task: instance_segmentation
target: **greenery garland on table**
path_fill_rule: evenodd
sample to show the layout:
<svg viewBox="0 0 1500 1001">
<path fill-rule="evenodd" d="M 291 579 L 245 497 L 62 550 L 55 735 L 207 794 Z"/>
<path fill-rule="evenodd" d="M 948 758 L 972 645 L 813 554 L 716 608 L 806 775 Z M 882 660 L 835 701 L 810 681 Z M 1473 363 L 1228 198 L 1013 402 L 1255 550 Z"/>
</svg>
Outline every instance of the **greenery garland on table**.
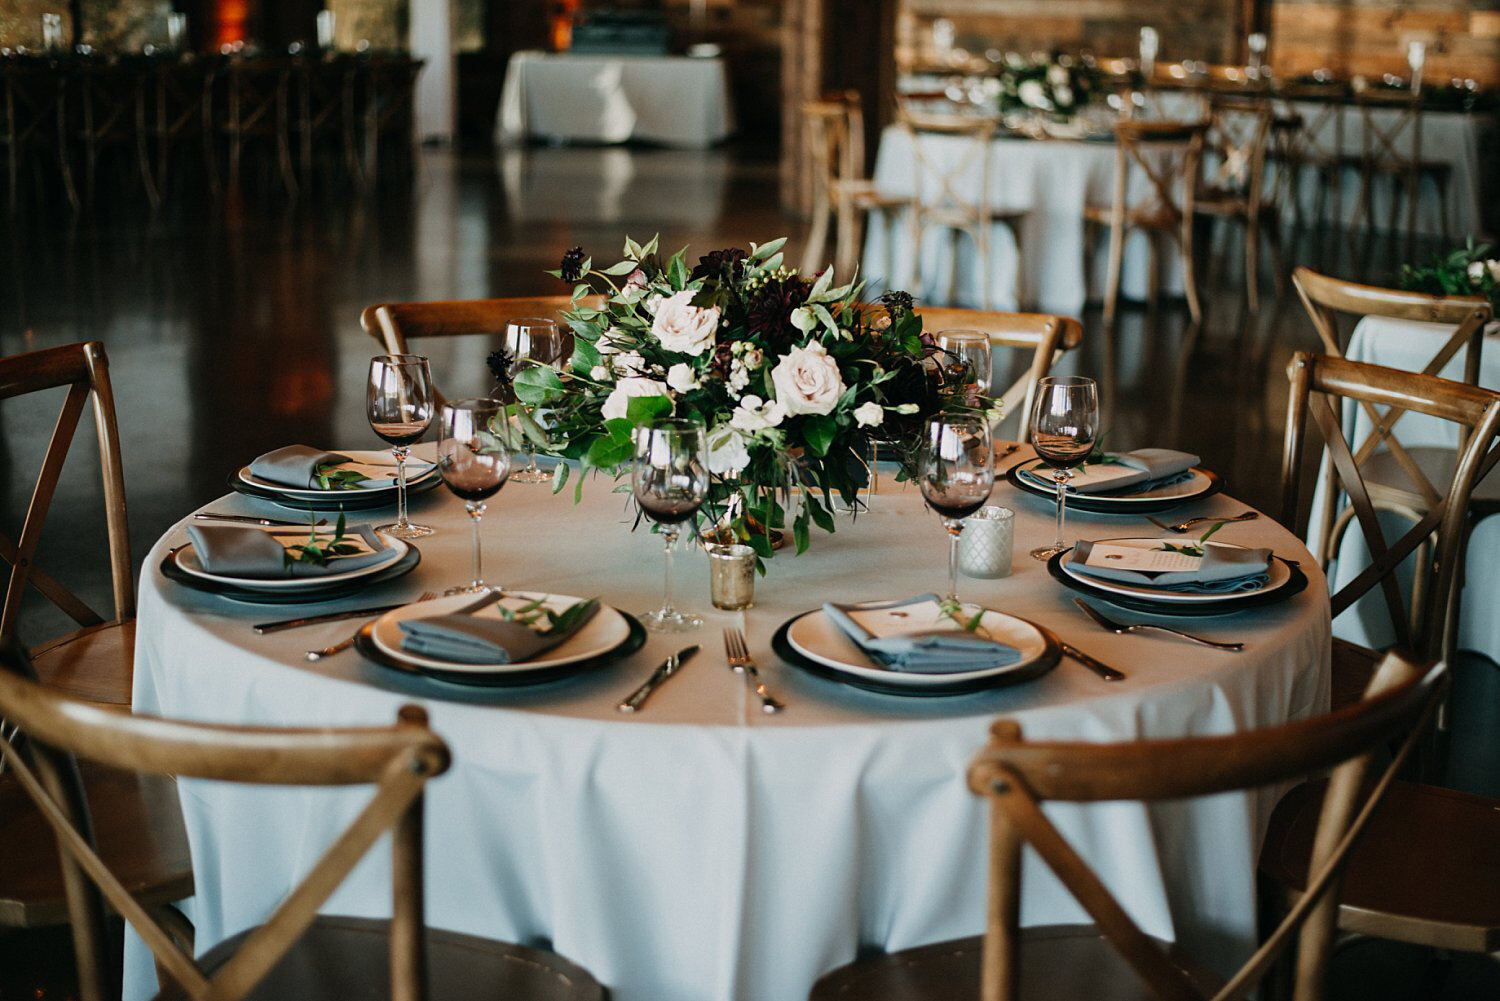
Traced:
<svg viewBox="0 0 1500 1001">
<path fill-rule="evenodd" d="M 900 478 L 911 477 L 924 423 L 934 413 L 995 411 L 996 402 L 973 391 L 974 376 L 939 350 L 904 292 L 888 292 L 877 305 L 858 303 L 862 282 L 837 285 L 831 268 L 808 278 L 783 264 L 783 240 L 715 251 L 689 265 L 685 248 L 663 260 L 655 238 L 643 246 L 626 238 L 623 261 L 597 270 L 579 247 L 569 251 L 554 275 L 574 285 L 571 308 L 564 315 L 574 334 L 574 355 L 562 370 L 540 365 L 517 373 L 513 389 L 520 404 L 545 412 L 544 423 L 524 417 L 528 434 L 550 453 L 579 461 L 576 499 L 591 468 L 618 476 L 630 469 L 633 430 L 665 415 L 695 419 L 706 427 L 711 488 L 704 511 L 717 527 L 771 557 L 770 532 L 790 526 L 798 553 L 807 549 L 811 525 L 833 532 L 832 494 L 851 504 L 867 481 L 872 442 L 903 465 Z M 558 465 L 553 490 L 561 491 L 570 474 L 566 463 Z M 588 308 L 581 300 L 597 292 L 607 296 L 603 308 Z"/>
<path fill-rule="evenodd" d="M 999 110 L 1002 114 L 1039 113 L 1066 120 L 1084 108 L 1102 88 L 1102 76 L 1096 67 L 1063 54 L 1035 54 L 1028 58 L 1014 52 L 1007 52 L 1000 68 Z"/>
<path fill-rule="evenodd" d="M 1492 258 L 1493 245 L 1487 244 L 1476 247 L 1471 235 L 1465 245 L 1445 253 L 1436 254 L 1423 265 L 1403 265 L 1397 282 L 1401 289 L 1443 296 L 1458 295 L 1477 295 L 1485 297 L 1496 311 L 1500 311 L 1500 259 Z"/>
</svg>

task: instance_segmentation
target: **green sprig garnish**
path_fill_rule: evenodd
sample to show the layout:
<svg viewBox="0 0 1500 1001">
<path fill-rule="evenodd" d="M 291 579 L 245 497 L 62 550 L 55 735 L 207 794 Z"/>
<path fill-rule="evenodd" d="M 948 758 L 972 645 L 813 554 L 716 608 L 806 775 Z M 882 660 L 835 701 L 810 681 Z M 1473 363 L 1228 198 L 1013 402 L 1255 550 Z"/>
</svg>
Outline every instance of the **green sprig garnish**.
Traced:
<svg viewBox="0 0 1500 1001">
<path fill-rule="evenodd" d="M 939 601 L 939 608 L 940 616 L 951 620 L 959 625 L 964 631 L 991 638 L 987 630 L 982 628 L 981 623 L 986 610 L 982 607 L 978 607 L 972 616 L 966 616 L 964 605 L 955 598 L 948 598 Z"/>
<path fill-rule="evenodd" d="M 370 478 L 355 470 L 341 468 L 339 464 L 330 463 L 317 466 L 314 472 L 314 479 L 318 488 L 326 490 L 345 490 L 358 489 L 358 484 Z"/>
<path fill-rule="evenodd" d="M 289 572 L 297 562 L 325 567 L 333 557 L 353 555 L 359 552 L 359 547 L 345 541 L 346 519 L 344 512 L 340 511 L 334 535 L 330 537 L 320 537 L 316 528 L 316 513 L 309 514 L 313 524 L 308 539 L 305 543 L 288 546 L 283 554 L 284 568 Z"/>
<path fill-rule="evenodd" d="M 514 609 L 497 606 L 498 613 L 503 620 L 526 626 L 539 633 L 550 633 L 571 628 L 588 616 L 600 604 L 597 597 L 575 603 L 560 613 L 544 607 L 543 599 L 536 599 Z"/>
<path fill-rule="evenodd" d="M 1228 522 L 1226 521 L 1219 521 L 1212 524 L 1196 542 L 1182 545 L 1177 545 L 1165 541 L 1160 548 L 1160 551 L 1169 551 L 1202 558 L 1204 554 L 1204 543 Z"/>
</svg>

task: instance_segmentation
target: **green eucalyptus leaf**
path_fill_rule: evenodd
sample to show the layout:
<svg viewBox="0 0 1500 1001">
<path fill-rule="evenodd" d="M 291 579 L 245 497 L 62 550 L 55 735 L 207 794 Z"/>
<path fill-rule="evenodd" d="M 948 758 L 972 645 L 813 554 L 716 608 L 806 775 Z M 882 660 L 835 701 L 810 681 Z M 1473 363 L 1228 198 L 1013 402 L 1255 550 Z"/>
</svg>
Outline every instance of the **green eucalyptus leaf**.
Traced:
<svg viewBox="0 0 1500 1001">
<path fill-rule="evenodd" d="M 518 399 L 527 404 L 536 405 L 548 402 L 561 395 L 563 391 L 563 384 L 556 370 L 546 365 L 536 365 L 519 371 L 512 382 Z"/>
<path fill-rule="evenodd" d="M 805 417 L 802 427 L 803 435 L 809 452 L 813 455 L 819 457 L 826 455 L 837 433 L 837 423 L 834 417 L 827 415 Z"/>
<path fill-rule="evenodd" d="M 659 417 L 670 414 L 673 407 L 672 400 L 666 396 L 645 396 L 629 398 L 626 419 L 635 427 L 643 427 Z"/>
</svg>

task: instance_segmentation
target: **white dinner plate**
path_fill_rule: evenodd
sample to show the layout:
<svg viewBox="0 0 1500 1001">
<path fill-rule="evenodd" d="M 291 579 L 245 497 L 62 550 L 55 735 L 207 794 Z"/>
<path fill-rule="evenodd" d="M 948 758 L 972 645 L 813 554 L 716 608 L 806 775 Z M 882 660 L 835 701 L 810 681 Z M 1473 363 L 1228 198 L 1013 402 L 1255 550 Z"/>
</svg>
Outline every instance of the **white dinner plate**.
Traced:
<svg viewBox="0 0 1500 1001">
<path fill-rule="evenodd" d="M 272 579 L 235 577 L 211 573 L 204 568 L 191 542 L 172 553 L 172 559 L 180 570 L 197 578 L 246 590 L 271 592 L 276 591 L 296 592 L 301 591 L 316 591 L 349 583 L 392 567 L 406 555 L 409 546 L 405 541 L 380 533 L 376 534 L 396 553 L 392 558 L 350 571 L 316 576 Z M 307 530 L 279 529 L 272 530 L 275 534 L 301 532 L 305 536 Z"/>
<path fill-rule="evenodd" d="M 1181 503 L 1217 492 L 1215 478 L 1204 469 L 1194 467 L 1186 471 L 1191 474 L 1190 478 L 1138 492 L 1115 493 L 1111 492 L 1084 493 L 1068 490 L 1067 501 L 1070 508 L 1098 510 L 1158 506 L 1165 502 Z M 1044 476 L 1046 483 L 1040 483 L 1025 474 L 1047 467 L 1044 460 L 1039 459 L 1021 464 L 1017 467 L 1016 483 L 1029 492 L 1050 498 L 1055 498 L 1055 487 L 1049 476 Z"/>
<path fill-rule="evenodd" d="M 1228 593 L 1206 594 L 1183 593 L 1111 580 L 1083 573 L 1073 568 L 1065 556 L 1059 567 L 1070 578 L 1097 589 L 1128 597 L 1171 604 L 1202 604 L 1249 598 L 1275 591 L 1287 585 L 1292 579 L 1292 569 L 1282 560 L 1273 558 L 1270 563 L 1267 582 L 1258 588 Z M 1154 550 L 1167 542 L 1182 546 L 1187 540 L 1180 537 L 1168 538 L 1137 538 L 1096 540 L 1114 545 Z M 1230 549 L 1242 549 L 1246 547 L 1209 540 L 1206 546 Z"/>
<path fill-rule="evenodd" d="M 349 495 L 353 497 L 376 496 L 394 492 L 396 488 L 396 467 L 388 451 L 343 450 L 340 454 L 346 455 L 356 462 L 389 467 L 390 481 L 377 486 L 362 486 L 349 490 L 330 490 L 310 488 L 295 488 L 261 478 L 252 474 L 248 465 L 242 467 L 235 473 L 240 482 L 263 491 L 270 491 L 292 499 L 323 499 L 339 495 Z M 414 459 L 408 461 L 408 488 L 438 474 L 437 465 Z"/>
<path fill-rule="evenodd" d="M 630 630 L 627 620 L 615 608 L 602 604 L 589 622 L 557 646 L 531 659 L 517 663 L 462 663 L 418 655 L 403 650 L 399 623 L 405 619 L 428 618 L 453 612 L 476 601 L 474 594 L 458 594 L 402 607 L 386 613 L 372 624 L 370 638 L 380 652 L 394 660 L 423 669 L 452 673 L 495 674 L 528 672 L 567 665 L 609 653 L 628 638 Z M 500 603 L 511 608 L 518 608 L 541 597 L 549 609 L 560 612 L 585 599 L 573 596 L 522 592 L 506 592 Z M 500 617 L 494 605 L 474 613 L 480 616 Z"/>
<path fill-rule="evenodd" d="M 825 667 L 869 681 L 885 685 L 917 689 L 929 687 L 935 688 L 979 681 L 1029 668 L 1048 651 L 1048 640 L 1033 623 L 987 608 L 980 623 L 996 641 L 1016 648 L 1022 656 L 1012 664 L 972 671 L 944 673 L 900 672 L 876 666 L 860 648 L 820 609 L 814 609 L 793 620 L 787 627 L 786 639 L 796 652 Z"/>
</svg>

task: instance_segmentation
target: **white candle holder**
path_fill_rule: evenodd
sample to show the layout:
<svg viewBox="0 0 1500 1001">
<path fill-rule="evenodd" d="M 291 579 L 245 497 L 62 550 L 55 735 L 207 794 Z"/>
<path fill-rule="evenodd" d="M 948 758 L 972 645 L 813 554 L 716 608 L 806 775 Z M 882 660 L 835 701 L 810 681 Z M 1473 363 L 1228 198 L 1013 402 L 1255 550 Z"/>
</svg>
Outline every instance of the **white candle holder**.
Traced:
<svg viewBox="0 0 1500 1001">
<path fill-rule="evenodd" d="M 959 566 L 965 576 L 982 579 L 996 579 L 1009 576 L 1012 566 L 1014 534 L 1014 511 L 1003 507 L 987 505 L 965 520 L 959 540 Z"/>
</svg>

